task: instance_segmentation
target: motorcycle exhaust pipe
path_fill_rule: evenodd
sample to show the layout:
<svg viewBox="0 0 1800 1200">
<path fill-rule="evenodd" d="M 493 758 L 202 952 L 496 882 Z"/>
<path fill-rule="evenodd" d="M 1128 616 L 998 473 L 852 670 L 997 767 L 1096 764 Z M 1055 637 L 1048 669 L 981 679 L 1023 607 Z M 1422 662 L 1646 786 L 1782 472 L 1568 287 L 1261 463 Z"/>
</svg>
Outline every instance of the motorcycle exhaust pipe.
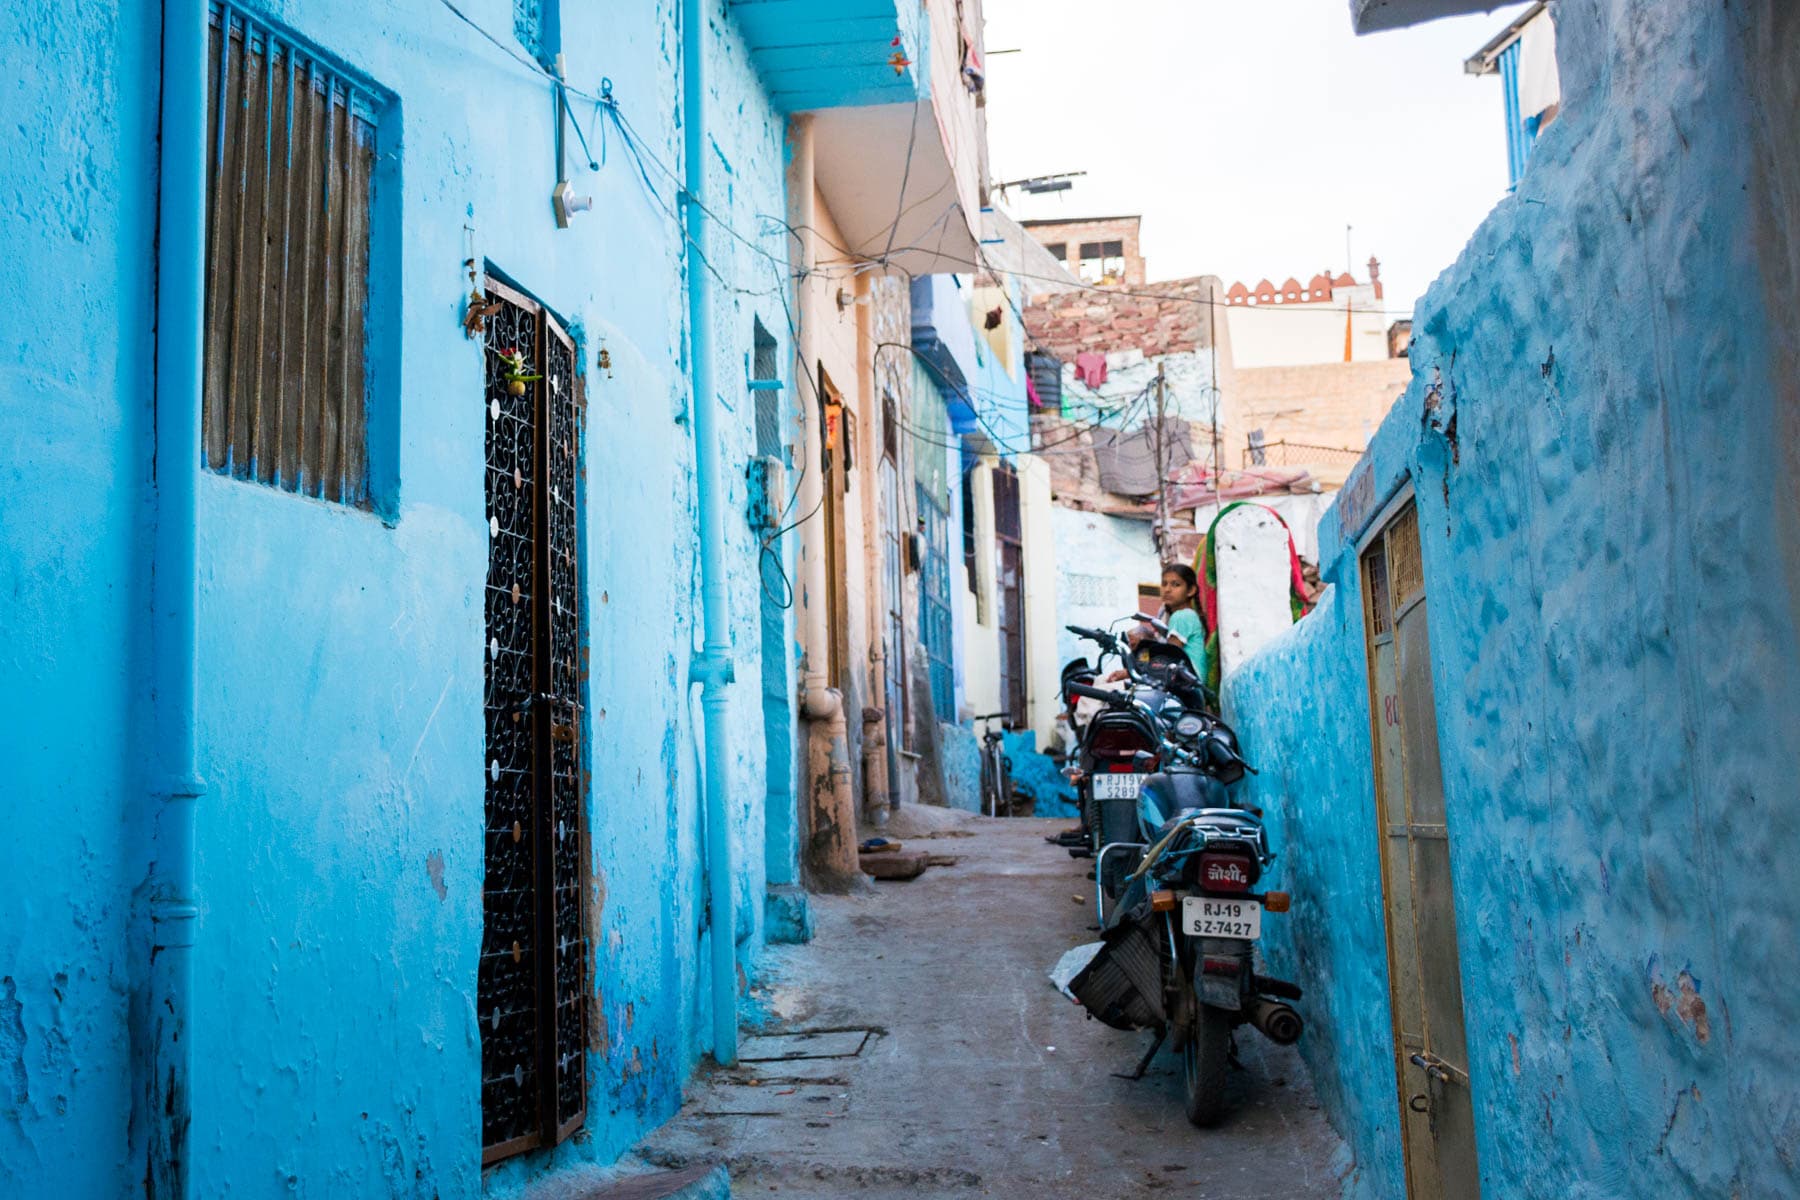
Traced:
<svg viewBox="0 0 1800 1200">
<path fill-rule="evenodd" d="M 1297 1011 L 1287 1004 L 1261 997 L 1251 999 L 1246 1009 L 1246 1014 L 1251 1024 L 1277 1045 L 1287 1046 L 1296 1043 L 1304 1029 L 1304 1023 Z"/>
</svg>

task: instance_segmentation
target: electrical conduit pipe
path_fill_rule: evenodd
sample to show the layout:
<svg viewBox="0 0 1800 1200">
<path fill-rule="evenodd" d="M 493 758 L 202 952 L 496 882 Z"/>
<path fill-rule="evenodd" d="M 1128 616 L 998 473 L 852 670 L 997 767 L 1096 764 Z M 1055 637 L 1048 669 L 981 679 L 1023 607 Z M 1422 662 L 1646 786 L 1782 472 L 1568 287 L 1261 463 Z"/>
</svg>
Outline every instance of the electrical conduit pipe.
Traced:
<svg viewBox="0 0 1800 1200">
<path fill-rule="evenodd" d="M 831 632 L 828 625 L 823 459 L 825 433 L 817 384 L 803 388 L 802 380 L 812 379 L 817 357 L 806 298 L 817 256 L 813 117 L 803 114 L 790 119 L 791 155 L 787 180 L 789 225 L 795 232 L 790 244 L 800 318 L 795 339 L 795 394 L 802 427 L 813 435 L 801 439 L 798 495 L 801 597 L 799 620 L 803 653 L 801 709 L 808 722 L 808 865 L 818 885 L 840 891 L 859 880 L 847 721 L 840 691 L 829 686 L 827 671 Z"/>
<path fill-rule="evenodd" d="M 194 894 L 194 828 L 197 802 L 205 788 L 197 769 L 197 504 L 202 445 L 208 0 L 163 0 L 154 429 L 155 518 L 150 603 L 152 749 L 147 783 L 150 794 L 145 895 L 150 923 L 147 977 L 131 1023 L 133 1062 L 140 1079 L 134 1095 L 146 1134 L 144 1186 L 150 1200 L 185 1200 L 190 1194 L 191 1034 L 192 954 L 198 915 Z"/>
<path fill-rule="evenodd" d="M 737 988 L 735 890 L 728 797 L 728 688 L 734 677 L 730 639 L 720 457 L 719 400 L 714 382 L 711 279 L 705 253 L 707 230 L 704 196 L 706 141 L 704 58 L 707 26 L 702 0 L 682 0 L 684 160 L 686 177 L 683 192 L 689 336 L 689 363 L 696 455 L 703 631 L 702 649 L 690 677 L 701 685 L 705 749 L 706 872 L 708 881 L 714 1060 L 721 1065 L 734 1065 L 737 1057 Z"/>
</svg>

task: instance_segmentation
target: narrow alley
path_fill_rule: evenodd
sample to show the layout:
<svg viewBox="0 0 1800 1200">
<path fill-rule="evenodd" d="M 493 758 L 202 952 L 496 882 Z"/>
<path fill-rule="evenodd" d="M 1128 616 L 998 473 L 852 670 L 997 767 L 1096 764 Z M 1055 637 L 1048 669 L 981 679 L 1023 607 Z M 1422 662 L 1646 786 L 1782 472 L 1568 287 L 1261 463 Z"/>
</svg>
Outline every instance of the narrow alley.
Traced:
<svg viewBox="0 0 1800 1200">
<path fill-rule="evenodd" d="M 0 360 L 0 1200 L 1152 1200 L 1797 1200 L 1800 1196 L 1800 270 L 1800 0 L 3 0 L 0 4 L 0 232 L 11 283 Z"/>
<path fill-rule="evenodd" d="M 717 1162 L 728 1165 L 735 1196 L 854 1196 L 885 1200 L 955 1197 L 1125 1198 L 1191 1196 L 1215 1200 L 1321 1200 L 1338 1195 L 1338 1140 L 1323 1118 L 1298 1054 L 1246 1030 L 1236 1040 L 1244 1069 L 1234 1073 L 1235 1110 L 1220 1129 L 1196 1130 L 1181 1114 L 1180 1058 L 1164 1050 L 1141 1081 L 1125 1080 L 1150 1037 L 1108 1029 L 1057 993 L 1046 972 L 1068 946 L 1094 937 L 1093 876 L 1044 839 L 1068 823 L 1038 819 L 1000 821 L 951 810 L 917 810 L 902 841 L 930 851 L 936 864 L 914 881 L 879 883 L 863 894 L 815 899 L 816 939 L 774 952 L 755 996 L 757 1020 L 740 1047 L 740 1066 L 698 1077 L 679 1117 L 662 1128 L 641 1150 L 649 1164 L 672 1169 Z"/>
</svg>

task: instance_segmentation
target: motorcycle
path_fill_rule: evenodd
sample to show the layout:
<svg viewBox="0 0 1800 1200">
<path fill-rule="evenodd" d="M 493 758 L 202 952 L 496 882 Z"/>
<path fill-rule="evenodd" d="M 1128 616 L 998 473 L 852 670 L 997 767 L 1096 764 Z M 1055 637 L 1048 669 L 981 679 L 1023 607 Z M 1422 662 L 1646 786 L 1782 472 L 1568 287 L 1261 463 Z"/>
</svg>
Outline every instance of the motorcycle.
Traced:
<svg viewBox="0 0 1800 1200">
<path fill-rule="evenodd" d="M 1226 790 L 1249 770 L 1230 728 L 1207 708 L 1190 672 L 1171 664 L 1164 676 L 1147 669 L 1145 682 L 1163 682 L 1167 692 L 1141 687 L 1121 694 L 1071 681 L 1065 688 L 1074 696 L 1102 701 L 1105 713 L 1158 716 L 1156 752 L 1140 751 L 1133 765 L 1150 769 L 1136 790 L 1132 809 L 1134 841 L 1114 844 L 1111 853 L 1141 853 L 1114 893 L 1100 893 L 1101 940 L 1071 952 L 1057 971 L 1058 985 L 1096 1018 L 1117 1029 L 1154 1031 L 1158 1035 L 1131 1078 L 1140 1078 L 1159 1049 L 1171 1036 L 1182 1053 L 1186 1116 L 1197 1126 L 1215 1125 L 1227 1111 L 1225 1084 L 1237 1027 L 1247 1023 L 1279 1045 L 1293 1044 L 1303 1033 L 1303 1020 L 1291 1004 L 1303 995 L 1297 984 L 1257 973 L 1255 951 L 1265 913 L 1286 913 L 1290 901 L 1285 891 L 1261 890 L 1274 859 L 1259 811 L 1231 803 Z M 1097 878 L 1105 877 L 1105 858 L 1097 864 Z M 1108 913 L 1107 894 L 1117 895 Z"/>
<path fill-rule="evenodd" d="M 1067 772 L 1076 789 L 1082 820 L 1079 838 L 1064 834 L 1058 840 L 1073 856 L 1095 858 L 1097 890 L 1116 899 L 1133 851 L 1142 847 L 1137 815 L 1141 790 L 1161 762 L 1160 749 L 1166 731 L 1194 713 L 1208 718 L 1212 697 L 1192 673 L 1184 650 L 1167 642 L 1145 639 L 1132 646 L 1108 631 L 1070 625 L 1067 629 L 1099 646 L 1102 669 L 1109 657 L 1118 659 L 1128 676 L 1121 692 L 1095 687 L 1099 669 L 1081 670 L 1086 661 L 1078 659 L 1063 669 L 1063 693 L 1071 720 L 1081 725 L 1077 756 Z M 1104 707 L 1082 725 L 1077 720 L 1078 703 L 1083 698 L 1100 700 Z M 1166 636 L 1167 626 L 1140 612 L 1131 618 Z"/>
</svg>

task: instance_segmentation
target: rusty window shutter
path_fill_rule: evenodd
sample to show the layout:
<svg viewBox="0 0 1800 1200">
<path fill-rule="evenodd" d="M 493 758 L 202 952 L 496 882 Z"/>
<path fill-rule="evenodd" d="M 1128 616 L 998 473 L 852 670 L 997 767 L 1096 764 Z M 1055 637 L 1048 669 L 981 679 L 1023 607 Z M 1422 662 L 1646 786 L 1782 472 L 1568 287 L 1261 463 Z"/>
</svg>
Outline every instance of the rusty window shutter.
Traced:
<svg viewBox="0 0 1800 1200">
<path fill-rule="evenodd" d="M 211 27 L 205 373 L 203 404 L 204 460 L 211 471 L 361 508 L 369 505 L 365 362 L 370 250 L 370 222 L 377 122 L 384 100 L 371 85 L 349 77 L 299 41 L 227 4 L 215 4 Z"/>
</svg>

